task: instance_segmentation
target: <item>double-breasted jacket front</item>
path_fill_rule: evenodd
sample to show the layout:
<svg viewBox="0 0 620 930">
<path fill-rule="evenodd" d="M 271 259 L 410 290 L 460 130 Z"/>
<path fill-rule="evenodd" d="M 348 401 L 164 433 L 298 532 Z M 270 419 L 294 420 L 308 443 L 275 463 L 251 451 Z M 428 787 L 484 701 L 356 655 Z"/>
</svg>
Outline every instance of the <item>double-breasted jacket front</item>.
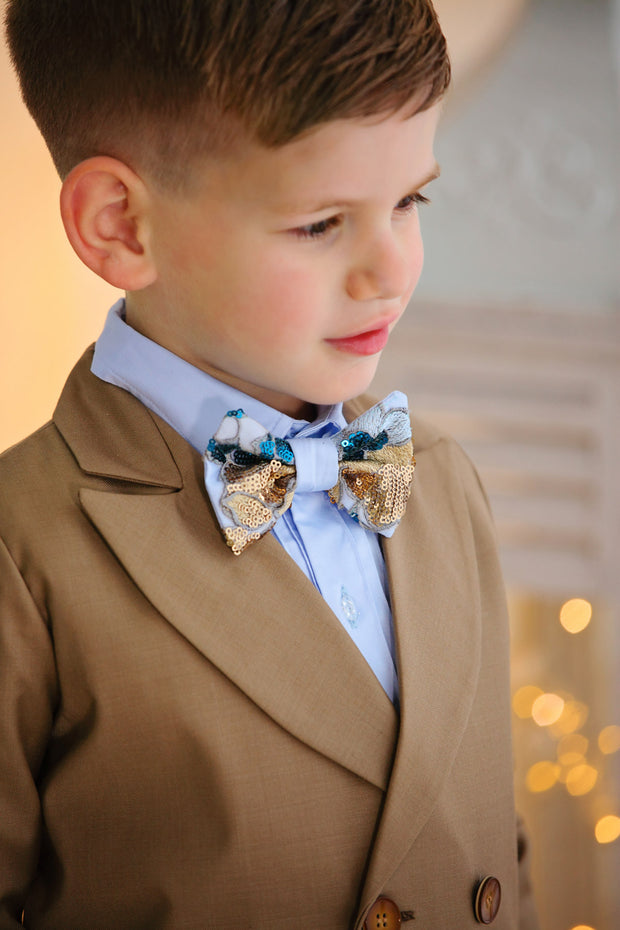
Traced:
<svg viewBox="0 0 620 930">
<path fill-rule="evenodd" d="M 88 353 L 72 373 L 51 422 L 0 459 L 0 900 L 0 929 L 24 924 L 34 930 L 201 930 L 220 927 L 248 930 L 361 930 L 372 902 L 386 895 L 417 930 L 461 930 L 476 926 L 474 895 L 481 880 L 491 874 L 501 883 L 502 901 L 494 926 L 507 930 L 518 926 L 516 842 L 509 729 L 507 622 L 491 519 L 475 473 L 460 449 L 447 437 L 414 421 L 417 466 L 409 509 L 393 538 L 383 542 L 396 636 L 401 698 L 400 715 L 319 593 L 270 535 L 236 559 L 223 542 L 204 489 L 201 458 L 180 436 L 126 392 L 94 378 Z M 365 408 L 358 399 L 347 406 L 351 418 Z"/>
</svg>

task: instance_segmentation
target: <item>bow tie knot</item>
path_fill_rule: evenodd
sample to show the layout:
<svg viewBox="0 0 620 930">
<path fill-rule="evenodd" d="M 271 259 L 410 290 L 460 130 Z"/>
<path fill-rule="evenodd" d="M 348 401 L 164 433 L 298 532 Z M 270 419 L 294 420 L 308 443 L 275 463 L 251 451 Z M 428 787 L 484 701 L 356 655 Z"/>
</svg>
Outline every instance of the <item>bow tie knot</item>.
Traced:
<svg viewBox="0 0 620 930">
<path fill-rule="evenodd" d="M 403 515 L 409 495 L 415 465 L 408 412 L 404 407 L 390 405 L 394 394 L 376 405 L 332 437 L 285 439 L 273 436 L 242 410 L 230 410 L 211 439 L 204 456 L 206 468 L 219 468 L 223 490 L 220 500 L 214 504 L 227 543 L 236 555 L 272 529 L 277 519 L 291 506 L 294 494 L 306 491 L 326 491 L 331 501 L 368 530 L 390 536 Z"/>
</svg>

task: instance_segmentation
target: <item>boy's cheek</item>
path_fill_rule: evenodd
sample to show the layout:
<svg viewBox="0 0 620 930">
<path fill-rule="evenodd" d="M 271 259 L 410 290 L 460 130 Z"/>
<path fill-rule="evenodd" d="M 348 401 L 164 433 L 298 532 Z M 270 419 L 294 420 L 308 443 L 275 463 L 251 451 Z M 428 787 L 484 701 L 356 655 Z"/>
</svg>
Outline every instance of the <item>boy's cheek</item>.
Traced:
<svg viewBox="0 0 620 930">
<path fill-rule="evenodd" d="M 257 323 L 285 332 L 307 327 L 314 319 L 318 321 L 325 309 L 326 296 L 317 279 L 303 271 L 283 266 L 280 261 L 270 266 L 257 267 L 255 276 L 249 275 L 246 280 L 243 292 L 239 294 L 253 320 L 258 316 Z"/>
</svg>

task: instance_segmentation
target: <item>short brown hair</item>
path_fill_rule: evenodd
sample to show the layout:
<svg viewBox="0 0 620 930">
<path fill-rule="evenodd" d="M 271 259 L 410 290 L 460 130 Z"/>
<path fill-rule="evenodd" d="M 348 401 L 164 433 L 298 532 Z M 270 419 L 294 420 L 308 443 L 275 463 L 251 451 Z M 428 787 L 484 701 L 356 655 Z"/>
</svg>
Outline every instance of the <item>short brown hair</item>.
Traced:
<svg viewBox="0 0 620 930">
<path fill-rule="evenodd" d="M 8 0 L 6 26 L 12 58 L 20 79 L 24 100 L 43 134 L 61 177 L 84 158 L 99 154 L 117 156 L 137 170 L 147 170 L 163 183 L 178 183 L 193 155 L 221 149 L 237 128 L 268 147 L 282 146 L 312 127 L 337 118 L 362 117 L 394 112 L 415 100 L 415 111 L 427 108 L 445 93 L 451 75 L 445 41 L 430 0 Z"/>
</svg>

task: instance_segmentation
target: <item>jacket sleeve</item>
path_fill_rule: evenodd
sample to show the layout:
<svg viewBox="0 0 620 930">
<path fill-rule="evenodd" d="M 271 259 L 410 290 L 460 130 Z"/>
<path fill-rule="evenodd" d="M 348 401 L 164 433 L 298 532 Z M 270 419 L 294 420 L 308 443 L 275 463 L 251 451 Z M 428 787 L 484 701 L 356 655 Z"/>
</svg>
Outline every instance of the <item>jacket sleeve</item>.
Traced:
<svg viewBox="0 0 620 930">
<path fill-rule="evenodd" d="M 0 542 L 0 930 L 20 927 L 25 894 L 36 872 L 41 833 L 41 813 L 37 785 L 37 776 L 50 735 L 57 691 L 52 644 L 47 626 L 33 599 L 4 542 Z"/>
</svg>

